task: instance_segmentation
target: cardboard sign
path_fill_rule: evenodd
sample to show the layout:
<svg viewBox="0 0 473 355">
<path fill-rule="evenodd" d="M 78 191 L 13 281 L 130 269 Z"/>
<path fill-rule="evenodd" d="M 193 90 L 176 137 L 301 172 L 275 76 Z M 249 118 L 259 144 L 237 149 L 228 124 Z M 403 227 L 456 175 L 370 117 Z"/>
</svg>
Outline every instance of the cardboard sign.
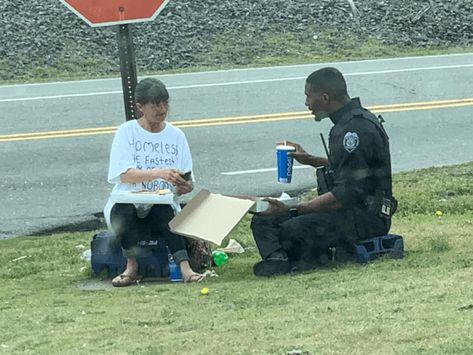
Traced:
<svg viewBox="0 0 473 355">
<path fill-rule="evenodd" d="M 181 235 L 214 243 L 220 246 L 223 240 L 240 221 L 249 210 L 255 203 L 255 201 L 211 193 L 207 190 L 203 189 L 189 201 L 179 214 L 178 214 L 170 221 L 169 225 L 172 232 Z"/>
</svg>

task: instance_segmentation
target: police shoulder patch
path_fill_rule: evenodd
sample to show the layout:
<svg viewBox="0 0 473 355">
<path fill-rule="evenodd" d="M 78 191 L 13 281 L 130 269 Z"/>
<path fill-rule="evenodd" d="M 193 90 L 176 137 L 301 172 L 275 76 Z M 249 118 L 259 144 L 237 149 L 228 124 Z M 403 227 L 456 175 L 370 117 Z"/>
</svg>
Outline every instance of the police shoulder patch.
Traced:
<svg viewBox="0 0 473 355">
<path fill-rule="evenodd" d="M 344 137 L 343 141 L 343 145 L 346 151 L 349 153 L 353 152 L 359 145 L 359 137 L 357 133 L 355 132 L 347 132 Z"/>
</svg>

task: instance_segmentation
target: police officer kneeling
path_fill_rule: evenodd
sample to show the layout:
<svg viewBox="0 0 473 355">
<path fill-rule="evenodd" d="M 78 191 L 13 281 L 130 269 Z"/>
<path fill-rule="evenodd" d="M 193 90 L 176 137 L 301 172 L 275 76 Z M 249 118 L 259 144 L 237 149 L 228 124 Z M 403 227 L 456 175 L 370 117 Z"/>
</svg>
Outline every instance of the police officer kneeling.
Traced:
<svg viewBox="0 0 473 355">
<path fill-rule="evenodd" d="M 268 199 L 270 203 L 268 210 L 253 216 L 251 227 L 255 241 L 263 260 L 255 264 L 253 269 L 256 276 L 269 276 L 312 268 L 327 262 L 330 248 L 349 251 L 353 249 L 353 242 L 387 234 L 391 224 L 391 217 L 396 208 L 396 202 L 392 195 L 391 163 L 388 137 L 378 117 L 362 107 L 358 98 L 350 99 L 343 75 L 336 68 L 321 68 L 307 77 L 305 87 L 306 105 L 314 115 L 317 122 L 329 116 L 334 125 L 330 132 L 328 158 L 310 155 L 298 143 L 286 142 L 296 148 L 293 156 L 299 163 L 317 168 L 319 192 L 317 197 L 307 202 L 300 203 L 293 209 L 276 200 Z"/>
</svg>

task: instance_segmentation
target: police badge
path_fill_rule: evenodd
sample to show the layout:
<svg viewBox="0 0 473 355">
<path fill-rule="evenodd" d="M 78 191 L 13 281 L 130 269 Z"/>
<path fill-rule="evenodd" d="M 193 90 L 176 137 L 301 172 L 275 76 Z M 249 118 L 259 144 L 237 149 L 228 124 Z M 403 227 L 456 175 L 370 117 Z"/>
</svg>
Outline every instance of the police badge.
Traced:
<svg viewBox="0 0 473 355">
<path fill-rule="evenodd" d="M 359 144 L 359 138 L 357 133 L 355 132 L 347 132 L 344 137 L 343 141 L 343 145 L 346 151 L 349 153 L 353 152 L 358 146 Z"/>
</svg>

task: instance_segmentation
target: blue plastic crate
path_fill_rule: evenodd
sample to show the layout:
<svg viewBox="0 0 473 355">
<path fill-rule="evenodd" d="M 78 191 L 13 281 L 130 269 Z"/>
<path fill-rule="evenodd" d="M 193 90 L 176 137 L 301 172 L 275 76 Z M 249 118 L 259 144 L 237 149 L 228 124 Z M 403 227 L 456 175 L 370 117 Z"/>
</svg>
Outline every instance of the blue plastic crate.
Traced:
<svg viewBox="0 0 473 355">
<path fill-rule="evenodd" d="M 91 266 L 95 275 L 99 275 L 103 269 L 107 270 L 109 276 L 113 277 L 124 271 L 126 264 L 126 260 L 122 253 L 120 243 L 114 238 L 112 234 L 106 231 L 95 234 L 91 242 Z M 143 248 L 144 252 L 143 256 L 137 258 L 139 269 L 139 274 L 143 276 L 162 277 L 169 277 L 168 262 L 168 251 L 164 241 L 156 240 L 139 243 Z"/>
<path fill-rule="evenodd" d="M 356 242 L 354 245 L 355 249 L 356 258 L 359 263 L 367 263 L 372 260 L 376 259 L 384 254 L 388 255 L 393 258 L 402 258 L 404 253 L 404 247 L 403 240 L 402 236 L 391 234 L 386 235 Z"/>
</svg>

